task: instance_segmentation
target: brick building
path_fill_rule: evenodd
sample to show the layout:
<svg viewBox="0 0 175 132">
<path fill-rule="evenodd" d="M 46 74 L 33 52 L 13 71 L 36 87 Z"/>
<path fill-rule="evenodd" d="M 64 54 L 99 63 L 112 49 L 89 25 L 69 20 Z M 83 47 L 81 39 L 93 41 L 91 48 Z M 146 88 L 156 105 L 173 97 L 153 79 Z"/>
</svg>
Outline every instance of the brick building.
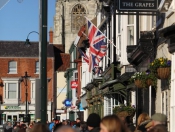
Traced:
<svg viewBox="0 0 175 132">
<path fill-rule="evenodd" d="M 0 63 L 1 61 L 0 68 L 0 85 L 0 108 L 1 120 L 1 124 L 5 121 L 17 121 L 22 120 L 24 119 L 26 99 L 25 101 L 26 94 L 25 93 L 26 87 L 23 82 L 20 81 L 21 76 L 24 76 L 26 71 L 29 76 L 31 76 L 28 80 L 28 85 L 27 87 L 28 95 L 27 99 L 28 103 L 28 114 L 30 114 L 30 116 L 31 120 L 35 120 L 35 94 L 38 94 L 34 91 L 36 90 L 35 86 L 36 80 L 39 76 L 39 57 L 38 59 L 39 51 L 39 47 L 38 42 L 32 42 L 30 47 L 26 47 L 22 41 L 1 41 L 0 44 Z M 54 86 L 54 76 L 55 70 L 54 72 L 55 62 L 54 51 L 54 47 L 52 44 L 48 44 L 47 59 L 47 77 L 49 81 L 48 82 L 48 103 L 47 108 L 48 120 L 51 120 L 53 114 L 52 113 L 56 108 L 56 103 L 54 100 L 55 94 L 56 92 Z"/>
</svg>

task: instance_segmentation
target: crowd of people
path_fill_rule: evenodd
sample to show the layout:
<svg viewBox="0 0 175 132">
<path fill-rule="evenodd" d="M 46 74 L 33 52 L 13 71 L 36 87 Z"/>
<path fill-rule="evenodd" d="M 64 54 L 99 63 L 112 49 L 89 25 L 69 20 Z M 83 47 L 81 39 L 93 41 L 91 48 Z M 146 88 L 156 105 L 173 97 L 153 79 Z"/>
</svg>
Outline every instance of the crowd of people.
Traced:
<svg viewBox="0 0 175 132">
<path fill-rule="evenodd" d="M 39 122 L 38 123 L 32 122 L 28 124 L 22 122 L 18 122 L 13 125 L 9 122 L 3 125 L 4 129 L 4 132 L 168 132 L 167 130 L 166 123 L 167 119 L 166 115 L 159 113 L 154 114 L 151 118 L 147 113 L 144 113 L 140 114 L 137 120 L 137 126 L 135 126 L 132 122 L 132 118 L 128 116 L 129 117 L 120 117 L 116 115 L 110 115 L 106 116 L 101 119 L 99 115 L 95 113 L 91 113 L 88 117 L 88 118 L 86 122 L 82 121 L 78 118 L 77 117 L 76 121 L 64 120 L 61 122 L 55 119 L 52 120 L 52 122 L 47 122 L 47 124 L 43 124 Z"/>
</svg>

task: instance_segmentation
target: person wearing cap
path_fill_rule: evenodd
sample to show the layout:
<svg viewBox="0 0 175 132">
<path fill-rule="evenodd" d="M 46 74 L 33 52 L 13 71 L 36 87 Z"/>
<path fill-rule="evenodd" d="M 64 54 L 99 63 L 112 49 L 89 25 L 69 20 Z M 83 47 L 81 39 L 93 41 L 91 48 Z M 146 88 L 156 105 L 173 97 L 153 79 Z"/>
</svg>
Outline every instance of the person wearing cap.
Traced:
<svg viewBox="0 0 175 132">
<path fill-rule="evenodd" d="M 95 113 L 91 113 L 88 117 L 87 120 L 87 124 L 89 132 L 99 132 L 100 130 L 100 125 L 101 119 L 99 115 Z"/>
<path fill-rule="evenodd" d="M 152 115 L 151 119 L 153 120 L 144 127 L 148 130 L 146 131 L 149 131 L 157 125 L 161 125 L 165 126 L 166 125 L 167 117 L 165 114 L 159 113 L 155 113 L 157 114 Z"/>
</svg>

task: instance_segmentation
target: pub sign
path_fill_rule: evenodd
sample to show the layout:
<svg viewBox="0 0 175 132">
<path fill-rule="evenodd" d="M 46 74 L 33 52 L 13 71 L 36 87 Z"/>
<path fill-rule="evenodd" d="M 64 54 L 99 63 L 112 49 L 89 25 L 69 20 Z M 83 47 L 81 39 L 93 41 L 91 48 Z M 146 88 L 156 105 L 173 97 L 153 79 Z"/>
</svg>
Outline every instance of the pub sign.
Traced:
<svg viewBox="0 0 175 132">
<path fill-rule="evenodd" d="M 135 11 L 142 12 L 150 12 L 157 11 L 158 7 L 158 0 L 118 0 L 118 11 L 126 11 L 131 12 Z"/>
</svg>

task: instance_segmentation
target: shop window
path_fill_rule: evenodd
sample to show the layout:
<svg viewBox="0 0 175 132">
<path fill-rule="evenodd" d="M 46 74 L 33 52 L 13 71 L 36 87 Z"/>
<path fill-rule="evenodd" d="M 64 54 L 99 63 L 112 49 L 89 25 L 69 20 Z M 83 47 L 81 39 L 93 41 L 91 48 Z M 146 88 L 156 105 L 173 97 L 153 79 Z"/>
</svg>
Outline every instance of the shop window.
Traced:
<svg viewBox="0 0 175 132">
<path fill-rule="evenodd" d="M 17 62 L 15 61 L 10 61 L 9 64 L 9 71 L 7 71 L 11 74 L 17 73 Z"/>
<path fill-rule="evenodd" d="M 72 19 L 72 25 L 71 23 L 72 27 L 72 31 L 77 31 L 81 28 L 80 27 L 84 25 L 86 20 L 84 16 L 86 15 L 86 9 L 80 4 L 78 4 L 73 7 L 71 15 Z"/>
</svg>

